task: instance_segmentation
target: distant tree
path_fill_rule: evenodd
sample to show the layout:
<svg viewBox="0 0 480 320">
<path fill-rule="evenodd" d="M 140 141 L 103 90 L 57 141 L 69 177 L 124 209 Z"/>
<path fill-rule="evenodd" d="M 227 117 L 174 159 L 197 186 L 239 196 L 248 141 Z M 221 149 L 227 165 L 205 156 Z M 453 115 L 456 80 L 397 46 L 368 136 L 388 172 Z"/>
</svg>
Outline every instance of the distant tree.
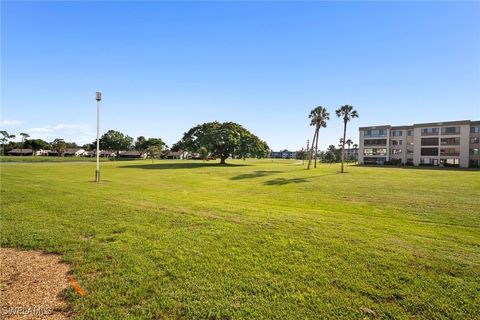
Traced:
<svg viewBox="0 0 480 320">
<path fill-rule="evenodd" d="M 109 130 L 107 133 L 103 134 L 99 141 L 100 149 L 105 150 L 111 150 L 115 152 L 117 157 L 119 156 L 119 151 L 126 150 L 130 149 L 133 143 L 133 138 L 120 132 L 113 130 Z"/>
<path fill-rule="evenodd" d="M 149 158 L 151 158 L 153 163 L 155 158 L 159 159 L 161 157 L 162 153 L 162 148 L 156 145 L 151 145 L 147 147 L 147 149 L 143 152 L 146 152 Z"/>
<path fill-rule="evenodd" d="M 358 153 L 355 153 L 354 156 L 355 163 L 358 161 L 357 156 L 358 158 Z M 353 148 L 356 150 L 358 148 L 358 144 L 353 144 Z"/>
<path fill-rule="evenodd" d="M 143 136 L 138 136 L 136 140 L 134 146 L 135 150 L 144 152 L 148 147 L 147 139 Z"/>
<path fill-rule="evenodd" d="M 307 153 L 302 147 L 302 150 L 296 151 L 296 159 L 299 160 L 304 160 L 307 154 Z"/>
<path fill-rule="evenodd" d="M 324 155 L 324 158 L 326 162 L 331 163 L 336 162 L 337 158 L 335 154 L 336 153 L 331 150 L 327 150 Z"/>
<path fill-rule="evenodd" d="M 199 151 L 200 156 L 204 161 L 208 160 L 209 152 L 207 148 L 202 146 L 203 147 L 200 147 L 198 151 Z"/>
<path fill-rule="evenodd" d="M 308 164 L 307 168 L 309 171 L 314 149 L 315 147 L 315 162 L 314 167 L 316 168 L 318 153 L 318 143 L 319 131 L 321 127 L 326 127 L 327 123 L 327 120 L 329 120 L 329 114 L 325 107 L 319 106 L 310 111 L 309 117 L 311 121 L 310 125 L 315 127 L 314 135 L 312 140 L 312 144 L 310 150 L 310 155 Z"/>
<path fill-rule="evenodd" d="M 354 143 L 353 142 L 351 139 L 347 139 L 345 143 L 346 145 L 347 143 L 348 149 L 349 150 L 350 150 L 350 146 Z M 347 159 L 347 161 L 350 160 L 352 159 Z"/>
<path fill-rule="evenodd" d="M 94 143 L 88 143 L 83 145 L 82 148 L 87 151 L 91 151 L 96 149 L 96 142 L 92 142 Z"/>
<path fill-rule="evenodd" d="M 58 155 L 63 157 L 66 150 L 67 146 L 64 140 L 65 139 L 61 139 L 57 138 L 51 143 L 51 147 L 53 151 L 57 152 Z"/>
<path fill-rule="evenodd" d="M 331 151 L 335 156 L 335 161 L 338 161 L 341 157 L 341 149 L 337 149 L 334 145 L 329 145 L 329 146 L 327 150 L 327 151 Z"/>
<path fill-rule="evenodd" d="M 151 146 L 155 146 L 163 150 L 166 146 L 162 139 L 158 138 L 151 138 L 147 139 L 143 136 L 139 136 L 135 142 L 134 146 L 135 150 L 143 152 L 146 152 L 149 147 Z"/>
<path fill-rule="evenodd" d="M 66 146 L 66 148 L 77 148 L 80 147 L 76 144 L 78 143 L 72 142 L 65 142 Z"/>
<path fill-rule="evenodd" d="M 48 142 L 45 141 L 41 139 L 28 139 L 30 140 L 26 140 L 24 144 L 24 147 L 28 149 L 28 148 L 32 149 L 33 154 L 34 153 L 37 151 L 48 148 L 49 146 Z"/>
<path fill-rule="evenodd" d="M 359 116 L 357 111 L 353 109 L 353 106 L 349 105 L 344 105 L 337 109 L 336 112 L 337 117 L 342 118 L 344 122 L 343 138 L 343 142 L 341 158 L 341 173 L 344 173 L 344 168 L 345 150 L 346 134 L 347 124 L 351 119 L 356 118 Z"/>
<path fill-rule="evenodd" d="M 2 130 L 0 133 L 2 137 L 0 138 L 2 142 L 2 155 L 5 155 L 5 144 L 10 140 L 15 138 L 15 135 L 12 135 L 7 132 Z"/>
<path fill-rule="evenodd" d="M 26 139 L 30 137 L 30 135 L 26 133 L 20 133 L 21 139 L 21 154 L 20 154 L 22 157 L 23 153 L 24 143 Z"/>
<path fill-rule="evenodd" d="M 234 157 L 245 158 L 250 156 L 259 157 L 265 156 L 269 149 L 267 144 L 242 126 L 233 122 L 227 122 L 221 123 L 216 121 L 197 125 L 184 134 L 183 138 L 172 147 L 172 151 L 185 150 L 192 152 L 199 152 L 202 147 L 206 148 L 212 155 L 220 158 L 220 163 L 225 164 L 226 159 L 231 156 Z"/>
</svg>

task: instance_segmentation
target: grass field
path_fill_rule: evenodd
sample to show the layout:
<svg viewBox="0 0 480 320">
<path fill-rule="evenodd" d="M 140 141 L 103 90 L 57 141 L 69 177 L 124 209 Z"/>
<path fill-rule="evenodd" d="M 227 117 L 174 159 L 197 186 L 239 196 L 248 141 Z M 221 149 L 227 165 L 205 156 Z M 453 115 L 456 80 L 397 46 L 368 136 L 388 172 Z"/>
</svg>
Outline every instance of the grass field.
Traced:
<svg viewBox="0 0 480 320">
<path fill-rule="evenodd" d="M 156 319 L 165 318 L 206 319 L 301 319 L 336 318 L 355 319 L 367 317 L 366 307 L 382 318 L 455 319 L 474 319 L 480 316 L 480 171 L 385 168 L 349 166 L 346 174 L 338 175 L 339 165 L 322 165 L 308 172 L 298 161 L 231 161 L 229 166 L 219 166 L 214 163 L 179 161 L 158 161 L 154 164 L 148 161 L 103 162 L 101 185 L 93 184 L 94 163 L 8 163 L 1 166 L 1 246 L 60 252 L 66 261 L 72 263 L 73 274 L 88 294 L 82 298 L 69 289 L 66 294 L 78 319 Z"/>
</svg>

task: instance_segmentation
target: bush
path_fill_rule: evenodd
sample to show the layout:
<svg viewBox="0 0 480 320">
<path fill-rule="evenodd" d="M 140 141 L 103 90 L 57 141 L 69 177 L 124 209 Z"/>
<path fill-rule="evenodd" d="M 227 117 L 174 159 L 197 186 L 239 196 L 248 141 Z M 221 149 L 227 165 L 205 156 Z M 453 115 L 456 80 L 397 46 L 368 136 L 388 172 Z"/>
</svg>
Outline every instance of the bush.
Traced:
<svg viewBox="0 0 480 320">
<path fill-rule="evenodd" d="M 401 159 L 392 159 L 388 161 L 385 161 L 384 164 L 387 165 L 392 165 L 396 166 L 401 165 L 402 162 Z"/>
</svg>

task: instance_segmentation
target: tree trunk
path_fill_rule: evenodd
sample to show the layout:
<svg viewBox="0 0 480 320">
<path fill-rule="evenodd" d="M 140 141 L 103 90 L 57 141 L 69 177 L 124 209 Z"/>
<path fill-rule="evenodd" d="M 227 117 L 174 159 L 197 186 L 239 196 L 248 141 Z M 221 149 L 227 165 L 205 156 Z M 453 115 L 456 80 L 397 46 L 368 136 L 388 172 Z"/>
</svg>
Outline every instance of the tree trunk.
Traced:
<svg viewBox="0 0 480 320">
<path fill-rule="evenodd" d="M 317 128 L 315 128 L 314 136 L 313 137 L 311 146 L 309 154 L 310 154 L 308 163 L 307 170 L 311 169 L 310 168 L 311 162 L 313 155 L 313 148 L 315 141 L 315 140 L 317 133 Z"/>
<path fill-rule="evenodd" d="M 344 173 L 344 163 L 345 153 L 345 149 L 346 133 L 347 121 L 348 120 L 344 119 L 344 126 L 343 139 L 342 146 L 341 163 L 341 173 Z"/>
<path fill-rule="evenodd" d="M 320 127 L 318 127 L 317 132 L 315 144 L 315 157 L 314 168 L 318 167 L 317 166 L 318 149 L 318 145 L 319 133 Z"/>
<path fill-rule="evenodd" d="M 226 163 L 226 161 L 225 161 L 228 157 L 221 156 L 220 163 L 221 165 L 225 165 Z"/>
</svg>

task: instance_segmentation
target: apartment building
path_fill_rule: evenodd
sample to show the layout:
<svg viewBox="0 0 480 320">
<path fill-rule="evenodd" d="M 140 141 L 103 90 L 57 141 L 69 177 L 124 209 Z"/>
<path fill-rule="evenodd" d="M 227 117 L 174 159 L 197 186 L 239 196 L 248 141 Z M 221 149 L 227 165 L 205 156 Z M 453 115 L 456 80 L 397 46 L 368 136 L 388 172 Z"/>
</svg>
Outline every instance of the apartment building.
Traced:
<svg viewBox="0 0 480 320">
<path fill-rule="evenodd" d="M 463 120 L 465 121 L 455 121 L 432 123 L 425 123 L 403 126 L 394 126 L 386 125 L 359 128 L 359 151 L 358 160 L 360 164 L 377 164 L 394 163 L 412 165 L 452 166 L 467 167 L 480 167 L 480 121 Z"/>
</svg>

